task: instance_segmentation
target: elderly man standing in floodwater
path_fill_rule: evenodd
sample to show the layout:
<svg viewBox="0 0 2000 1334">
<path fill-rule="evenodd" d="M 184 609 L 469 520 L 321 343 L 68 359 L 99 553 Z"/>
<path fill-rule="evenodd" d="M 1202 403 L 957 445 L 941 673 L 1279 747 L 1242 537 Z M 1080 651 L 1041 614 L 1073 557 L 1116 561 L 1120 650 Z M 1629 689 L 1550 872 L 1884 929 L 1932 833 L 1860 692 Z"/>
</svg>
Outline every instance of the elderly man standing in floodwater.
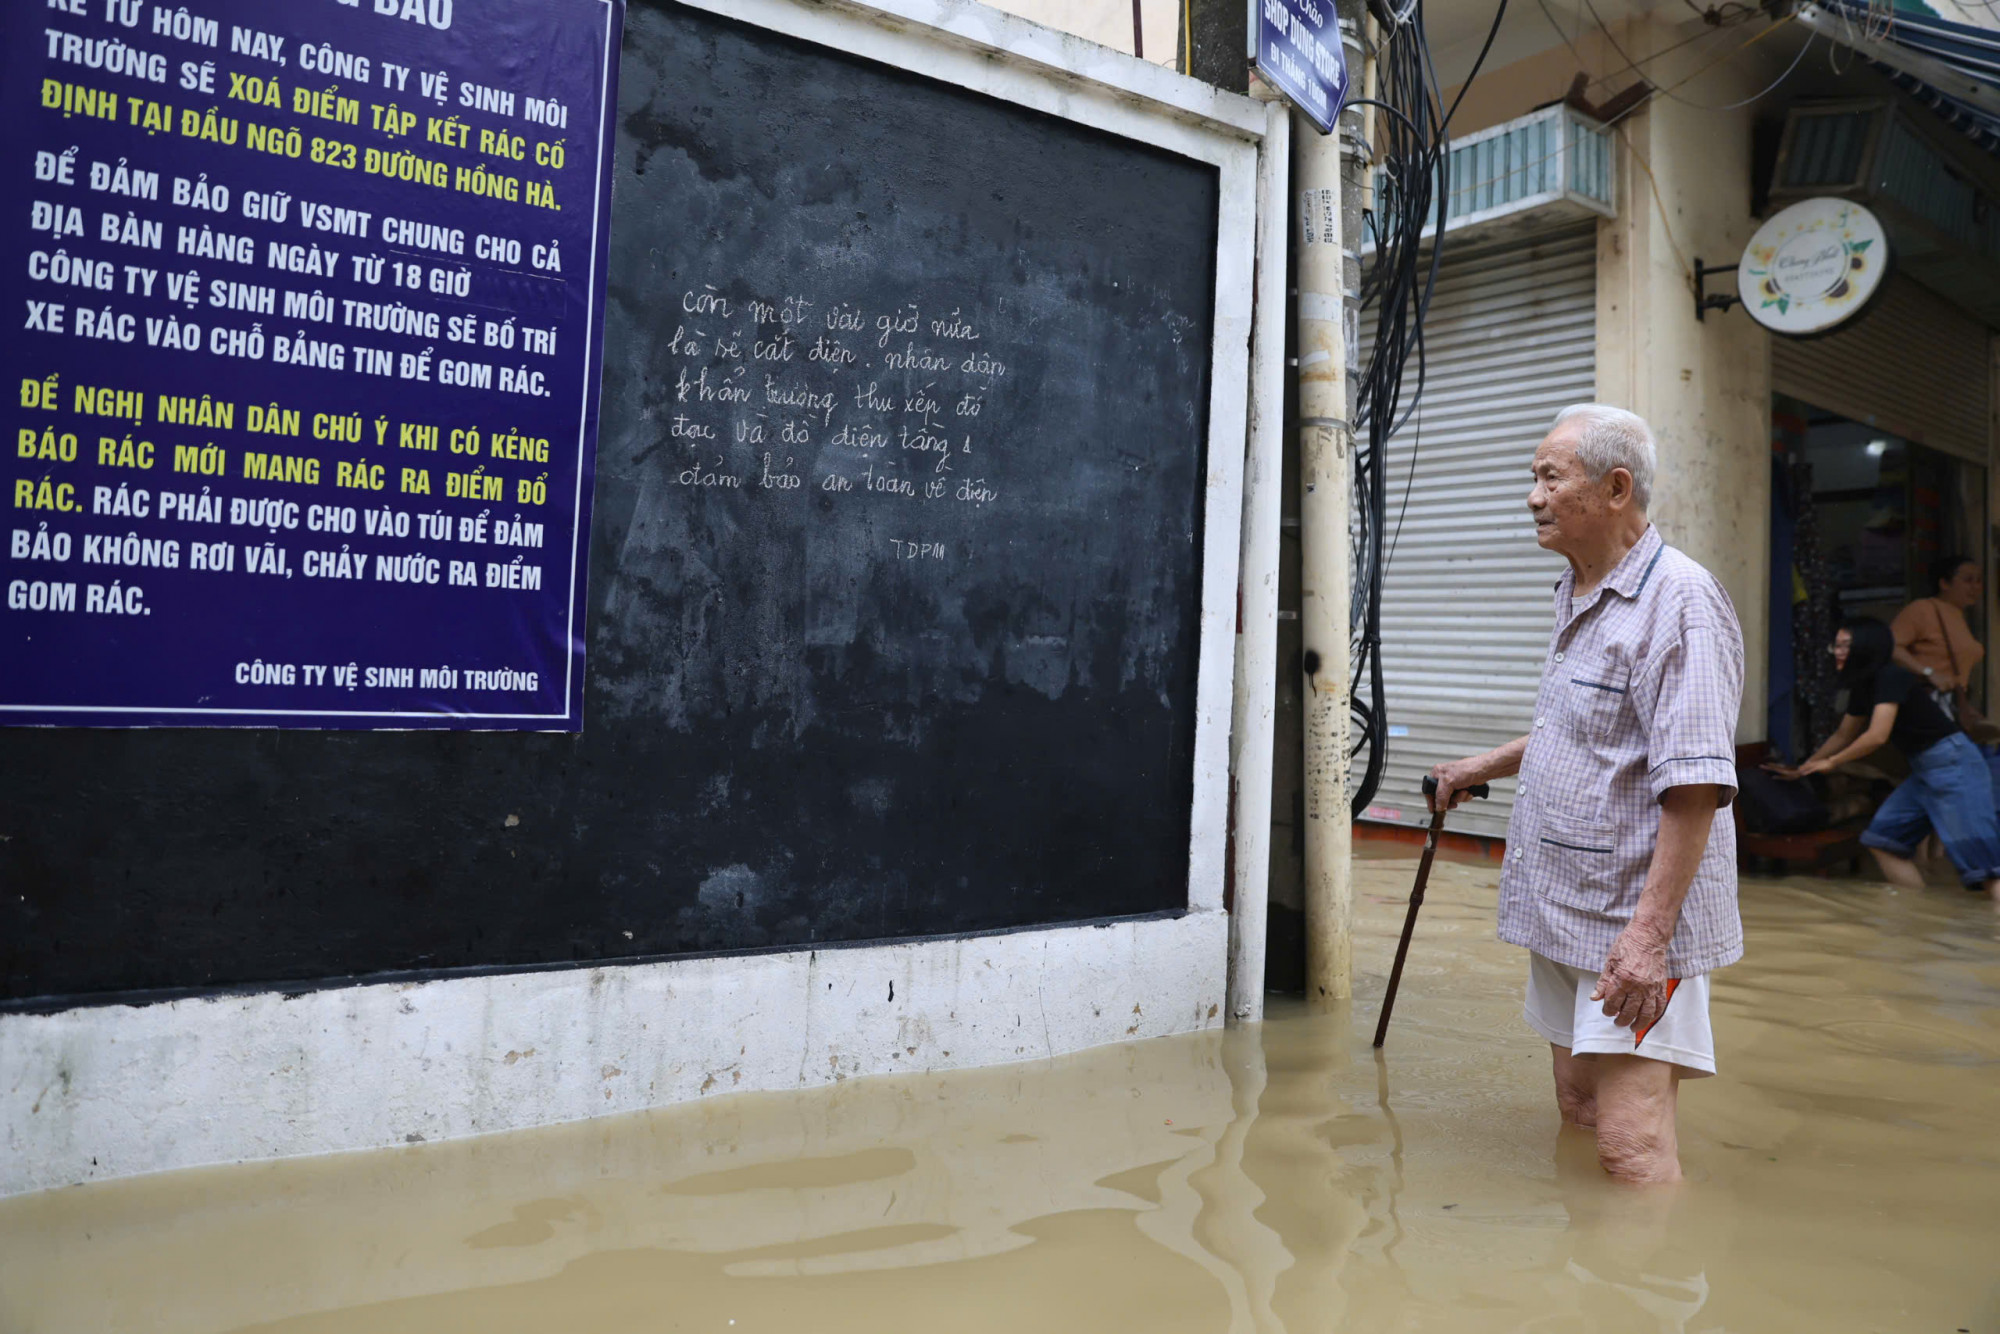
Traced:
<svg viewBox="0 0 2000 1334">
<path fill-rule="evenodd" d="M 1499 935 L 1530 950 L 1525 1018 L 1552 1046 L 1557 1100 L 1564 1123 L 1595 1129 L 1599 1162 L 1613 1176 L 1633 1183 L 1679 1180 L 1675 1118 L 1679 1080 L 1715 1073 L 1708 974 L 1742 957 L 1733 823 L 1716 815 L 1735 798 L 1734 735 L 1742 692 L 1744 648 L 1734 607 L 1713 574 L 1664 542 L 1647 517 L 1656 457 L 1651 428 L 1631 412 L 1596 404 L 1565 408 L 1535 453 L 1529 503 L 1539 544 L 1569 560 L 1554 595 L 1555 621 L 1529 734 L 1485 754 L 1436 766 L 1437 802 L 1456 806 L 1471 785 L 1520 774 L 1500 886 Z"/>
</svg>

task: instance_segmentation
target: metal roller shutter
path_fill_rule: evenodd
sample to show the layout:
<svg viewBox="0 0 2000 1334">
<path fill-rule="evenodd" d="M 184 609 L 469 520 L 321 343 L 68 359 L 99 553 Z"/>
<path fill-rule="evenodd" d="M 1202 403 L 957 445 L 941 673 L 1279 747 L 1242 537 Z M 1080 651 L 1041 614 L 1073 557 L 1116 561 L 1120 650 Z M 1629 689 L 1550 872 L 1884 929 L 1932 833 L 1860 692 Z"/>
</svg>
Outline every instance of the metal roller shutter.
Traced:
<svg viewBox="0 0 2000 1334">
<path fill-rule="evenodd" d="M 1384 781 L 1366 817 L 1401 824 L 1427 823 L 1420 780 L 1433 763 L 1492 748 L 1527 731 L 1552 621 L 1551 589 L 1564 567 L 1560 558 L 1538 548 L 1525 505 L 1532 454 L 1559 408 L 1593 399 L 1595 384 L 1595 230 L 1585 229 L 1502 246 L 1447 252 L 1426 324 L 1427 380 L 1419 411 L 1390 443 L 1388 532 L 1395 542 L 1383 590 L 1382 647 L 1390 739 Z M 1488 801 L 1468 804 L 1452 817 L 1453 830 L 1504 835 L 1516 784 L 1506 779 Z M 1395 538 L 1407 477 L 1408 503 Z"/>
<path fill-rule="evenodd" d="M 1772 338 L 1772 374 L 1774 391 L 1985 466 L 1990 393 L 1987 330 L 1983 325 L 1936 294 L 1904 277 L 1892 275 L 1867 315 L 1824 336 L 1807 340 Z"/>
</svg>

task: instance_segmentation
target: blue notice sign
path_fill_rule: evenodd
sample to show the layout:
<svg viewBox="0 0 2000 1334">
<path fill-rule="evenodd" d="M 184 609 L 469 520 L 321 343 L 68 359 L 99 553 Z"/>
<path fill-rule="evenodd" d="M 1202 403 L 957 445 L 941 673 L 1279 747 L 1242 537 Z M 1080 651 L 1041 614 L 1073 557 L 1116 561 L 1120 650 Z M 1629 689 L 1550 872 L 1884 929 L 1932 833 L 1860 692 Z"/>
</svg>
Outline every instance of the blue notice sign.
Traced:
<svg viewBox="0 0 2000 1334">
<path fill-rule="evenodd" d="M 1262 78 L 1280 91 L 1315 123 L 1322 133 L 1330 133 L 1346 98 L 1349 82 L 1341 36 L 1331 0 L 1253 0 L 1252 63 Z"/>
<path fill-rule="evenodd" d="M 12 322 L 0 354 L 9 418 L 0 465 L 6 507 L 0 639 L 0 723 L 580 730 L 587 561 L 621 0 L 38 0 L 9 5 L 0 21 L 0 181 L 0 316 Z"/>
</svg>

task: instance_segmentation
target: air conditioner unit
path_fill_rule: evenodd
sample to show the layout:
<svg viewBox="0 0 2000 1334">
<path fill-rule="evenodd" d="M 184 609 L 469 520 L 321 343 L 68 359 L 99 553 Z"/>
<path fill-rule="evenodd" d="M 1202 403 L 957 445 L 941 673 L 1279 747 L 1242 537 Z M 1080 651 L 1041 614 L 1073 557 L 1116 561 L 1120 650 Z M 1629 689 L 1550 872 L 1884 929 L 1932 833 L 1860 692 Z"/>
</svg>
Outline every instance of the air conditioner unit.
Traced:
<svg viewBox="0 0 2000 1334">
<path fill-rule="evenodd" d="M 1996 210 L 1994 192 L 1972 169 L 1935 144 L 1904 107 L 1889 98 L 1796 103 L 1786 114 L 1768 195 L 1775 206 L 1810 197 L 1839 196 L 1865 203 L 1883 221 L 1897 265 L 1905 273 L 1993 326 L 2000 326 L 2000 210 Z"/>
</svg>

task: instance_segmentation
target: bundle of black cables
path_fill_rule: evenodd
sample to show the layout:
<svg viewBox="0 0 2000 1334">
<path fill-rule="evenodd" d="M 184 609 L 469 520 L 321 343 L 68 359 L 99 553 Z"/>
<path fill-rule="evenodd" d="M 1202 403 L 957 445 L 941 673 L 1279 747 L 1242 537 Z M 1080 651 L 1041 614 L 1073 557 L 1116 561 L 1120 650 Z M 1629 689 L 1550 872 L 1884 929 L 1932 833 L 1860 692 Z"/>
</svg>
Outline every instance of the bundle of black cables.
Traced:
<svg viewBox="0 0 2000 1334">
<path fill-rule="evenodd" d="M 1360 817 L 1379 790 L 1387 753 L 1388 726 L 1381 655 L 1381 608 L 1388 520 L 1388 443 L 1416 411 L 1424 389 L 1424 322 L 1437 284 L 1451 184 L 1448 129 L 1455 112 L 1490 51 L 1506 11 L 1507 0 L 1500 0 L 1484 43 L 1450 107 L 1444 107 L 1425 29 L 1425 0 L 1411 0 L 1398 10 L 1383 0 L 1369 0 L 1383 37 L 1375 55 L 1378 97 L 1348 101 L 1377 108 L 1377 194 L 1366 220 L 1375 255 L 1364 266 L 1360 291 L 1361 308 L 1375 314 L 1373 346 L 1363 349 L 1357 400 L 1358 441 L 1354 456 L 1352 654 L 1353 756 L 1368 755 L 1353 791 L 1352 814 Z M 1405 371 L 1414 354 L 1415 379 L 1405 400 Z M 1428 248 L 1422 237 L 1427 224 L 1435 228 Z"/>
</svg>

